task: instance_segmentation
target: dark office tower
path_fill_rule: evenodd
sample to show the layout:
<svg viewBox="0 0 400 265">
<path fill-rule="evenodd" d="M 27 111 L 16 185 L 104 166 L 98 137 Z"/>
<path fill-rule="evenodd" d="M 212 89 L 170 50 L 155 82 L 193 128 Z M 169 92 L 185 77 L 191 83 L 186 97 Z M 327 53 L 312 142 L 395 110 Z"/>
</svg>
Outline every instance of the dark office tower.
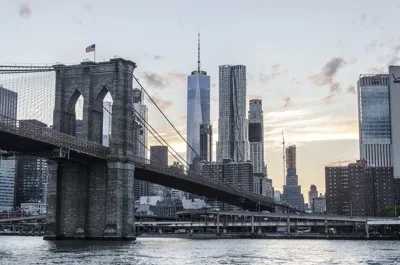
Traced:
<svg viewBox="0 0 400 265">
<path fill-rule="evenodd" d="M 286 177 L 286 185 L 283 186 L 282 200 L 287 202 L 293 206 L 300 210 L 304 210 L 304 199 L 301 193 L 301 187 L 298 183 L 298 177 L 296 171 L 296 146 L 294 145 L 286 148 L 286 168 L 287 172 Z"/>
<path fill-rule="evenodd" d="M 200 154 L 200 124 L 210 124 L 210 76 L 208 76 L 206 72 L 201 69 L 200 56 L 200 33 L 198 36 L 198 50 L 197 69 L 191 72 L 191 74 L 187 80 L 187 141 L 190 146 L 187 147 L 187 164 L 193 164 L 193 160 Z"/>
<path fill-rule="evenodd" d="M 166 146 L 150 146 L 150 163 L 161 164 L 162 164 L 166 166 L 168 165 L 168 147 Z"/>
<path fill-rule="evenodd" d="M 133 103 L 142 103 L 143 105 L 143 98 L 142 91 L 140 89 L 136 88 L 135 87 L 132 91 L 132 99 Z"/>
<path fill-rule="evenodd" d="M 168 166 L 168 147 L 166 146 L 150 146 L 150 164 L 161 165 Z M 157 184 L 149 183 L 149 195 L 151 196 L 164 195 L 169 189 L 163 186 Z"/>
<path fill-rule="evenodd" d="M 207 124 L 204 124 L 200 125 L 200 154 L 201 160 L 209 162 L 212 162 L 212 125 Z"/>
<path fill-rule="evenodd" d="M 16 207 L 20 207 L 21 203 L 34 202 L 45 202 L 46 198 L 47 172 L 47 163 L 46 159 L 30 156 L 21 156 L 16 158 L 16 162 L 15 204 Z M 24 124 L 28 123 L 33 124 L 37 126 L 46 127 L 47 125 L 39 121 L 35 120 L 21 120 L 20 124 L 20 128 L 23 129 Z"/>
</svg>

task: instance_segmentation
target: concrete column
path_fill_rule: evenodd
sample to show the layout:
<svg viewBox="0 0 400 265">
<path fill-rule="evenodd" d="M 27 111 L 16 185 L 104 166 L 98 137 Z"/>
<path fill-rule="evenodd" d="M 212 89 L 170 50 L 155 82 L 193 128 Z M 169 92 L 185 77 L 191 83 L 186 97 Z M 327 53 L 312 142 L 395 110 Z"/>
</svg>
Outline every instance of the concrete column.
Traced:
<svg viewBox="0 0 400 265">
<path fill-rule="evenodd" d="M 47 200 L 47 204 L 46 226 L 45 239 L 55 239 L 59 234 L 59 228 L 58 224 L 59 216 L 59 211 L 57 194 L 58 174 L 58 163 L 50 161 L 48 163 L 48 183 Z"/>
<path fill-rule="evenodd" d="M 134 163 L 108 162 L 108 181 L 107 190 L 106 215 L 106 223 L 104 231 L 104 239 L 133 240 L 135 239 L 134 219 L 134 199 L 133 195 L 134 169 Z"/>
<path fill-rule="evenodd" d="M 290 217 L 288 217 L 287 220 L 287 230 L 289 238 L 291 236 L 291 232 L 290 228 L 291 230 L 290 221 Z"/>
<path fill-rule="evenodd" d="M 220 215 L 218 212 L 217 217 L 217 234 L 218 236 L 220 232 L 219 228 L 220 220 L 219 219 Z"/>
<path fill-rule="evenodd" d="M 367 222 L 366 221 L 365 226 L 366 237 L 368 240 L 369 236 L 369 226 Z"/>
<path fill-rule="evenodd" d="M 329 233 L 328 227 L 328 223 L 326 218 L 324 222 L 325 230 L 325 236 L 328 237 L 328 231 Z"/>
<path fill-rule="evenodd" d="M 251 233 L 254 234 L 254 217 L 252 214 L 251 219 Z"/>
</svg>

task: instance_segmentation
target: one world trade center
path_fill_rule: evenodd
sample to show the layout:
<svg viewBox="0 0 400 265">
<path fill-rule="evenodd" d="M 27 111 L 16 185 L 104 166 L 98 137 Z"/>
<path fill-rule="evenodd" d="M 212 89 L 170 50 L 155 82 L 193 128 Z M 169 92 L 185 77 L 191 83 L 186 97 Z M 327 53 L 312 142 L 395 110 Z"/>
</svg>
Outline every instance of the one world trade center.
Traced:
<svg viewBox="0 0 400 265">
<path fill-rule="evenodd" d="M 188 77 L 187 112 L 187 139 L 189 146 L 187 146 L 187 161 L 189 164 L 193 164 L 193 159 L 200 155 L 200 125 L 204 124 L 206 125 L 210 125 L 210 76 L 208 76 L 206 72 L 201 69 L 200 58 L 200 33 L 198 36 L 198 53 L 197 70 L 190 72 L 192 73 Z"/>
</svg>

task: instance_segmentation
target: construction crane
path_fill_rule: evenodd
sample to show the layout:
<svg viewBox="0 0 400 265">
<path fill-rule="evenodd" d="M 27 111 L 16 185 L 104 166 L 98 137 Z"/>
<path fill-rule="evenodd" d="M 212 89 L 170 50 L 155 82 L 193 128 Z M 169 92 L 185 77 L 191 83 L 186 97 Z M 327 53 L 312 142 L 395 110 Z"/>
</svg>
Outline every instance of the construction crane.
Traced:
<svg viewBox="0 0 400 265">
<path fill-rule="evenodd" d="M 283 142 L 282 140 L 283 152 L 283 181 L 284 185 L 286 185 L 285 172 L 285 142 L 283 130 L 282 131 L 282 136 Z"/>
</svg>

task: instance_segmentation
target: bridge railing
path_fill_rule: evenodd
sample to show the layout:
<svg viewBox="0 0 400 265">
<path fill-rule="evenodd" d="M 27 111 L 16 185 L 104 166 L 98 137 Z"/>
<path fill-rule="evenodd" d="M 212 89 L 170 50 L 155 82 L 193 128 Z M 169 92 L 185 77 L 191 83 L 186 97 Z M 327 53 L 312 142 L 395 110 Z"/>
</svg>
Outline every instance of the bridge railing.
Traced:
<svg viewBox="0 0 400 265">
<path fill-rule="evenodd" d="M 53 145 L 59 147 L 100 158 L 106 159 L 110 149 L 99 144 L 88 141 L 66 134 L 55 131 L 47 127 L 40 126 L 27 121 L 21 121 L 17 120 L 1 115 L 0 116 L 0 130 L 6 132 L 25 137 L 34 140 L 39 141 Z"/>
</svg>

